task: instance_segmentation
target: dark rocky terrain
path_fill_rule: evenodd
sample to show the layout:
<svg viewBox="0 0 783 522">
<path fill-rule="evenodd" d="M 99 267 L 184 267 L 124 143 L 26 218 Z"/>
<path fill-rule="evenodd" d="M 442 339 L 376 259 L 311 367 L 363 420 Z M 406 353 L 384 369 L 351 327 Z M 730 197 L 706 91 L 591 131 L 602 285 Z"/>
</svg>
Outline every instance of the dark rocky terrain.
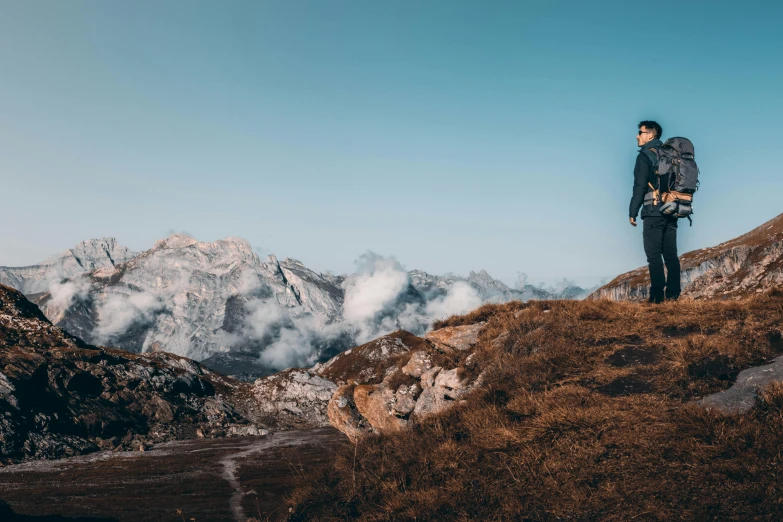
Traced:
<svg viewBox="0 0 783 522">
<path fill-rule="evenodd" d="M 250 420 L 250 411 L 238 409 L 246 385 L 221 376 L 188 359 L 163 352 L 139 354 L 88 345 L 51 324 L 35 306 L 16 290 L 0 285 L 0 463 L 7 464 L 27 459 L 58 458 L 96 451 L 103 448 L 142 449 L 153 443 L 182 438 L 213 437 L 235 434 L 258 434 L 263 429 Z"/>
</svg>

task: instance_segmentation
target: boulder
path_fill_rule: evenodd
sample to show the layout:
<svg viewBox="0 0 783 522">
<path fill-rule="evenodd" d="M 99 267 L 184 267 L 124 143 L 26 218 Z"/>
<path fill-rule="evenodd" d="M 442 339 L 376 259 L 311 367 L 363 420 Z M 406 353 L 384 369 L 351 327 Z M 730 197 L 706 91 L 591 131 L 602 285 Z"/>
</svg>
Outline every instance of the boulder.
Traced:
<svg viewBox="0 0 783 522">
<path fill-rule="evenodd" d="M 454 351 L 465 351 L 470 349 L 475 346 L 478 340 L 478 334 L 486 323 L 481 322 L 475 324 L 451 327 L 447 327 L 432 331 L 426 334 L 425 338 L 434 344 L 440 350 L 447 353 L 451 353 Z"/>
<path fill-rule="evenodd" d="M 423 390 L 416 403 L 413 413 L 414 417 L 421 418 L 443 411 L 455 402 L 446 396 L 444 387 L 428 387 Z"/>
<path fill-rule="evenodd" d="M 775 382 L 783 381 L 783 356 L 779 356 L 769 364 L 747 369 L 739 373 L 735 382 L 729 389 L 706 397 L 698 402 L 701 406 L 727 413 L 744 413 L 750 410 L 756 403 L 758 392 Z"/>
<path fill-rule="evenodd" d="M 468 381 L 461 376 L 461 372 L 459 368 L 457 368 L 450 370 L 441 370 L 435 379 L 434 386 L 436 388 L 442 388 L 445 396 L 454 399 L 460 398 L 466 391 Z"/>
<path fill-rule="evenodd" d="M 173 421 L 174 417 L 170 404 L 165 400 L 159 397 L 153 396 L 150 401 L 145 404 L 142 410 L 142 413 L 152 420 L 163 423 L 168 423 Z"/>
<path fill-rule="evenodd" d="M 410 386 L 400 385 L 395 394 L 395 400 L 393 408 L 396 414 L 402 416 L 407 416 L 414 410 L 416 402 L 416 398 L 419 394 L 421 390 L 418 385 L 414 384 Z"/>
<path fill-rule="evenodd" d="M 438 374 L 442 369 L 440 366 L 435 366 L 421 375 L 421 386 L 425 389 L 434 386 L 436 378 Z"/>
<path fill-rule="evenodd" d="M 402 369 L 402 372 L 409 376 L 416 378 L 420 378 L 423 373 L 432 368 L 432 360 L 429 354 L 423 351 L 418 351 L 413 353 L 408 362 Z"/>
<path fill-rule="evenodd" d="M 353 399 L 355 385 L 344 385 L 337 388 L 327 406 L 327 413 L 331 425 L 345 434 L 352 440 L 370 431 L 371 427 L 363 417 L 359 413 Z"/>
<path fill-rule="evenodd" d="M 354 394 L 354 401 L 359 412 L 374 429 L 384 431 L 396 431 L 406 426 L 408 422 L 394 414 L 395 398 L 395 393 L 383 383 L 379 385 L 360 385 L 355 387 Z"/>
</svg>

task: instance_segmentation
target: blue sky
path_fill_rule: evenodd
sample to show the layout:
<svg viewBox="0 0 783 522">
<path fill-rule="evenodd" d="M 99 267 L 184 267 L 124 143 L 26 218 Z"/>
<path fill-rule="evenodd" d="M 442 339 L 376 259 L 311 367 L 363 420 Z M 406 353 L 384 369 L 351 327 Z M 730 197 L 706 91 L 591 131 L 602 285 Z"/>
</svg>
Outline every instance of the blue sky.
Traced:
<svg viewBox="0 0 783 522">
<path fill-rule="evenodd" d="M 522 271 L 534 282 L 568 277 L 586 283 L 643 265 L 641 230 L 627 224 L 637 121 L 656 118 L 667 136 L 684 135 L 693 140 L 702 174 L 702 189 L 696 194 L 694 227 L 680 226 L 680 252 L 713 245 L 749 230 L 783 211 L 780 157 L 783 69 L 783 4 L 774 2 L 658 2 L 277 1 L 263 2 L 131 1 L 0 1 L 0 220 L 0 265 L 28 265 L 90 237 L 113 236 L 132 249 L 143 250 L 173 231 L 185 231 L 204 241 L 233 235 L 246 238 L 261 253 L 296 258 L 317 270 L 350 271 L 356 258 L 367 250 L 396 257 L 407 267 L 442 273 L 483 268 L 509 283 Z"/>
</svg>

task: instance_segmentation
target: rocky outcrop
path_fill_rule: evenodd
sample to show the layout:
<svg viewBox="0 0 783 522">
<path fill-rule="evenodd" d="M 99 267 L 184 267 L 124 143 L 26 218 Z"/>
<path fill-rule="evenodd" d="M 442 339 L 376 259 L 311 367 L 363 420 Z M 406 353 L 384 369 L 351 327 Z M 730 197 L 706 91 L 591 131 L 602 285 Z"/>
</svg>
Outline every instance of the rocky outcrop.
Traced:
<svg viewBox="0 0 783 522">
<path fill-rule="evenodd" d="M 478 334 L 485 323 L 481 323 L 452 327 L 447 327 L 437 330 L 429 332 L 425 335 L 425 339 L 429 340 L 436 346 L 442 350 L 447 352 L 451 352 L 455 350 L 460 352 L 468 350 L 476 344 L 478 339 Z"/>
<path fill-rule="evenodd" d="M 53 326 L 21 293 L 0 285 L 0 464 L 27 459 L 54 458 L 109 448 L 143 449 L 153 442 L 192 437 L 213 437 L 244 433 L 262 433 L 261 429 L 232 404 L 244 385 L 214 373 L 193 361 L 163 352 L 140 355 L 113 349 L 91 346 Z"/>
<path fill-rule="evenodd" d="M 256 380 L 253 386 L 253 394 L 257 403 L 258 411 L 267 416 L 266 424 L 272 425 L 276 427 L 295 428 L 310 428 L 330 425 L 327 413 L 327 405 L 337 388 L 334 383 L 303 369 L 290 369 L 270 376 Z"/>
<path fill-rule="evenodd" d="M 328 404 L 327 413 L 331 424 L 352 439 L 370 432 L 389 432 L 406 428 L 412 420 L 420 419 L 443 411 L 458 403 L 474 388 L 481 384 L 481 376 L 470 378 L 477 372 L 465 368 L 466 362 L 478 340 L 478 335 L 484 323 L 446 328 L 432 332 L 422 339 L 403 331 L 377 340 L 356 354 L 360 359 L 364 359 L 366 351 L 386 353 L 387 359 L 373 358 L 377 367 L 387 366 L 382 372 L 383 378 L 377 383 L 380 371 L 374 370 L 371 378 L 375 383 L 362 382 L 364 375 L 360 372 L 354 373 L 347 383 L 337 389 Z M 354 367 L 350 358 L 354 355 L 353 351 L 341 354 L 340 367 L 345 368 Z M 389 350 L 388 346 L 400 347 L 403 336 L 407 340 L 406 349 Z M 325 369 L 334 371 L 335 364 L 325 363 Z M 388 347 L 384 352 L 378 347 Z M 415 349 L 407 348 L 415 344 Z"/>
<path fill-rule="evenodd" d="M 739 298 L 783 285 L 783 213 L 775 218 L 746 234 L 735 239 L 713 247 L 693 251 L 680 256 L 683 296 L 696 299 L 709 298 Z M 641 267 L 635 270 L 619 276 L 593 293 L 590 298 L 605 298 L 615 300 L 647 300 L 649 293 L 649 276 L 647 267 Z"/>
<path fill-rule="evenodd" d="M 339 385 L 351 383 L 356 384 L 373 384 L 380 383 L 387 375 L 388 368 L 396 368 L 400 363 L 411 351 L 431 349 L 431 345 L 424 339 L 404 330 L 399 330 L 343 352 L 323 363 L 316 364 L 312 369 L 316 374 L 329 380 Z"/>
</svg>

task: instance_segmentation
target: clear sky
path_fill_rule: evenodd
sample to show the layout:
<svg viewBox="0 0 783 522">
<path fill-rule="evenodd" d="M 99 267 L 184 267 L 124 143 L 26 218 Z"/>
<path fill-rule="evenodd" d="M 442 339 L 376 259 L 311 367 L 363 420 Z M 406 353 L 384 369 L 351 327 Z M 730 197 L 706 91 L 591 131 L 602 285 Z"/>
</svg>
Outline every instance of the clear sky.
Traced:
<svg viewBox="0 0 783 522">
<path fill-rule="evenodd" d="M 407 1 L 79 1 L 0 1 L 0 265 L 29 265 L 88 238 L 110 236 L 139 251 L 174 231 L 185 231 L 204 241 L 233 235 L 245 238 L 262 253 L 297 258 L 316 270 L 352 271 L 354 259 L 367 250 L 396 257 L 407 267 L 442 273 L 483 268 L 507 282 L 526 271 L 533 282 L 568 277 L 583 281 L 622 272 L 644 264 L 640 229 L 628 225 L 637 122 L 645 118 L 661 122 L 665 136 L 691 137 L 702 173 L 692 228 L 680 223 L 680 252 L 713 245 L 742 233 L 783 212 L 781 136 L 783 121 L 783 3 L 768 1 L 725 2 Z"/>
</svg>

